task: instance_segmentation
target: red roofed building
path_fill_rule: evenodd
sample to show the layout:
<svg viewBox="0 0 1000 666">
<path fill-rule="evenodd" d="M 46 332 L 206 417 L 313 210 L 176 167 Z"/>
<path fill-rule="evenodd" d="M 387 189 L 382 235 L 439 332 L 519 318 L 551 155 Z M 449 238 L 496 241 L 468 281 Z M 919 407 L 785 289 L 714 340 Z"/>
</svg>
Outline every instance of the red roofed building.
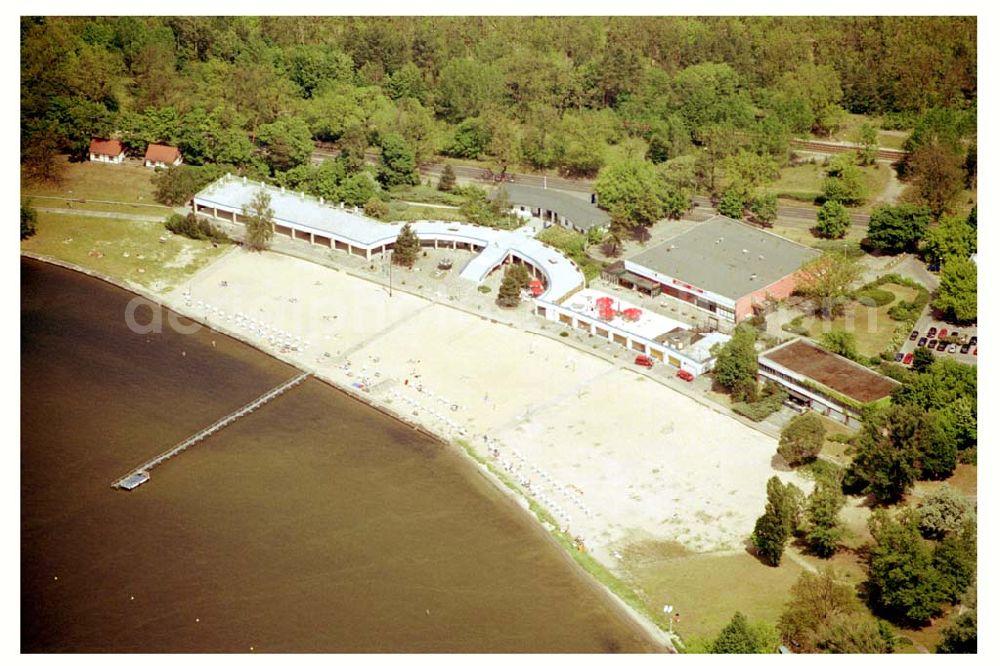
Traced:
<svg viewBox="0 0 1000 666">
<path fill-rule="evenodd" d="M 144 162 L 145 166 L 151 168 L 160 167 L 177 166 L 182 163 L 181 153 L 177 147 L 170 146 L 159 144 L 149 144 L 145 155 Z"/>
<path fill-rule="evenodd" d="M 125 149 L 121 141 L 114 139 L 106 139 L 92 138 L 89 149 L 89 159 L 92 161 L 119 164 L 123 163 L 125 156 Z"/>
</svg>

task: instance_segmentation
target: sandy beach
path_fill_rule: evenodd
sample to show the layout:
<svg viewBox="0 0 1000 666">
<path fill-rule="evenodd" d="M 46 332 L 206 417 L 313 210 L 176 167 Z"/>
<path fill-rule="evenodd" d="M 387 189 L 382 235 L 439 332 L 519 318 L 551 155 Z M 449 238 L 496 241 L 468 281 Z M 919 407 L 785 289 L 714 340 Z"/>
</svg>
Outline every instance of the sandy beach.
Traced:
<svg viewBox="0 0 1000 666">
<path fill-rule="evenodd" d="M 560 529 L 582 539 L 586 548 L 608 567 L 615 570 L 620 549 L 635 541 L 674 541 L 695 552 L 741 550 L 764 504 L 766 480 L 774 473 L 809 490 L 805 478 L 772 468 L 775 440 L 637 373 L 548 339 L 397 290 L 391 297 L 383 286 L 304 261 L 273 253 L 254 254 L 234 250 L 164 297 L 170 307 L 250 341 L 448 440 L 463 438 L 546 509 Z"/>
</svg>

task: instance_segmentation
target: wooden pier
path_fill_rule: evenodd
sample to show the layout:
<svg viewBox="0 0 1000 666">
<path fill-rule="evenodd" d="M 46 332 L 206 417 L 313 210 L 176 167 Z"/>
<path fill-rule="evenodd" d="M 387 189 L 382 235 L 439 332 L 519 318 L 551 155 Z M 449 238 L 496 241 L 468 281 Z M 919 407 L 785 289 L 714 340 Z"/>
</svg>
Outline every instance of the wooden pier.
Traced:
<svg viewBox="0 0 1000 666">
<path fill-rule="evenodd" d="M 270 401 L 305 381 L 313 373 L 305 372 L 273 388 L 249 403 L 231 413 L 164 452 L 148 460 L 124 475 L 111 484 L 113 488 L 131 490 L 148 481 L 150 477 L 149 473 L 151 469 L 197 444 L 234 422 L 243 416 L 261 407 Z"/>
</svg>

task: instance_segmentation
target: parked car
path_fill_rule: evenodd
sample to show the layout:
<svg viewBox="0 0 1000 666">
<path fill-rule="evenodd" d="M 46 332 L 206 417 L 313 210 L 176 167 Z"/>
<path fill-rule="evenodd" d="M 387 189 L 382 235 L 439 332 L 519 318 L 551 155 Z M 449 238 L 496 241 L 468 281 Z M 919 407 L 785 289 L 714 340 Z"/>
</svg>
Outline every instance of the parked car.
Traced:
<svg viewBox="0 0 1000 666">
<path fill-rule="evenodd" d="M 904 365 L 910 365 L 912 362 L 913 358 L 913 354 L 911 353 L 907 353 L 904 357 L 902 361 Z"/>
<path fill-rule="evenodd" d="M 946 350 L 947 346 L 948 343 L 942 340 L 938 340 L 937 343 L 937 351 L 941 351 L 942 352 Z"/>
<path fill-rule="evenodd" d="M 969 339 L 969 344 L 972 346 L 976 346 L 978 343 L 978 336 L 974 335 Z"/>
<path fill-rule="evenodd" d="M 925 337 L 921 337 L 918 341 L 917 346 L 920 347 L 924 347 L 927 343 L 927 338 Z"/>
<path fill-rule="evenodd" d="M 676 376 L 681 379 L 688 382 L 693 382 L 695 378 L 693 374 L 686 370 L 681 369 L 677 371 Z"/>
<path fill-rule="evenodd" d="M 970 344 L 966 344 L 961 346 L 960 351 L 961 354 L 968 354 L 970 350 L 971 346 Z"/>
<path fill-rule="evenodd" d="M 952 353 L 952 354 L 956 353 L 958 347 L 956 344 L 952 343 L 952 344 L 948 345 L 947 350 L 948 353 Z"/>
<path fill-rule="evenodd" d="M 653 359 L 644 355 L 640 354 L 635 357 L 634 364 L 643 366 L 649 368 L 653 367 Z"/>
<path fill-rule="evenodd" d="M 932 338 L 936 337 L 937 332 L 937 328 L 935 327 L 931 327 L 928 331 L 927 336 L 928 338 Z"/>
<path fill-rule="evenodd" d="M 947 337 L 948 333 L 948 329 L 942 328 L 938 333 L 937 337 L 940 339 Z"/>
<path fill-rule="evenodd" d="M 904 354 L 901 352 L 897 352 L 895 355 L 895 361 L 898 362 L 902 361 Z"/>
<path fill-rule="evenodd" d="M 917 330 L 913 330 L 910 335 L 909 340 L 911 341 L 915 340 L 919 337 L 919 333 Z"/>
</svg>

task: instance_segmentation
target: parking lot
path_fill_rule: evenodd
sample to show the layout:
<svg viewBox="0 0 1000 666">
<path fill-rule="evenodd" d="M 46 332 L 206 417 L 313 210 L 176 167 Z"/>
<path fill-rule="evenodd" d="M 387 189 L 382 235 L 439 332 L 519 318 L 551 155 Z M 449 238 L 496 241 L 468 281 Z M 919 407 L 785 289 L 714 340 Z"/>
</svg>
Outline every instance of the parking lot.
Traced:
<svg viewBox="0 0 1000 666">
<path fill-rule="evenodd" d="M 918 321 L 916 326 L 917 336 L 911 335 L 901 347 L 897 359 L 905 363 L 906 356 L 921 346 L 931 349 L 935 357 L 947 357 L 959 362 L 973 365 L 977 365 L 978 355 L 978 326 L 968 326 L 954 327 L 945 322 L 938 321 L 932 318 L 929 313 L 925 313 Z M 955 340 L 955 342 L 944 345 L 944 340 Z M 930 334 L 933 328 L 933 338 Z"/>
</svg>

